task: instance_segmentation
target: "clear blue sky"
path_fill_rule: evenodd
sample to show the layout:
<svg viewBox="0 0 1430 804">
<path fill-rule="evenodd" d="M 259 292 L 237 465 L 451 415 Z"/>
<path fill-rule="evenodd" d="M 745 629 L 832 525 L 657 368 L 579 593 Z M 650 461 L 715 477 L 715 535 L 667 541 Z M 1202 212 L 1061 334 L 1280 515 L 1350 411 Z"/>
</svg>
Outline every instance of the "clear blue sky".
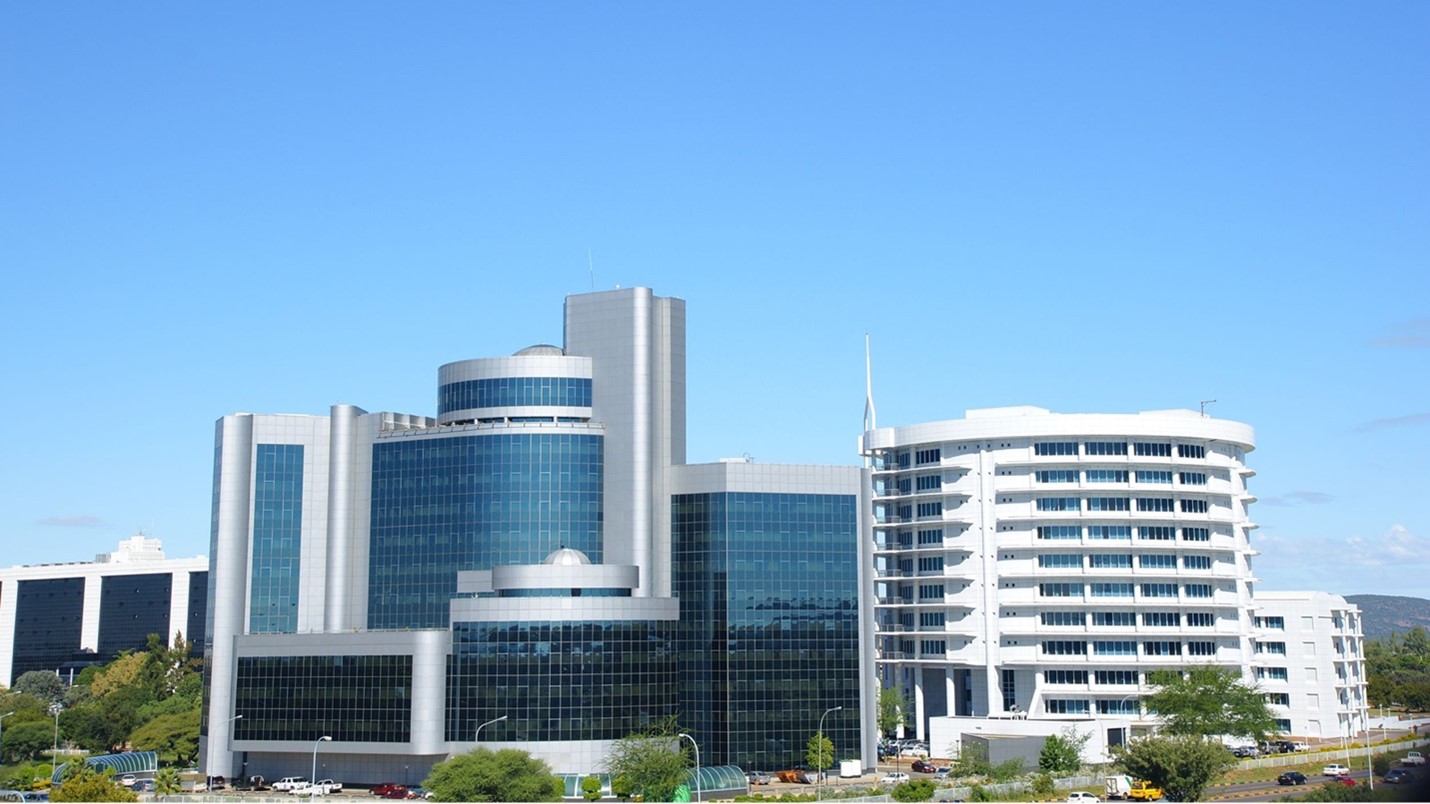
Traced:
<svg viewBox="0 0 1430 804">
<path fill-rule="evenodd" d="M 233 411 L 325 413 L 332 402 L 433 415 L 437 365 L 560 340 L 564 294 L 639 284 L 689 301 L 690 460 L 749 454 L 765 462 L 853 463 L 863 404 L 863 335 L 872 334 L 880 425 L 961 417 L 966 408 L 1030 403 L 1060 412 L 1129 412 L 1213 403 L 1209 413 L 1255 426 L 1256 568 L 1264 588 L 1430 595 L 1430 3 L 721 3 L 8 3 L 0 13 L 0 240 L 4 447 L 0 470 L 0 565 L 88 559 L 143 527 L 178 557 L 207 552 L 214 419 Z"/>
</svg>

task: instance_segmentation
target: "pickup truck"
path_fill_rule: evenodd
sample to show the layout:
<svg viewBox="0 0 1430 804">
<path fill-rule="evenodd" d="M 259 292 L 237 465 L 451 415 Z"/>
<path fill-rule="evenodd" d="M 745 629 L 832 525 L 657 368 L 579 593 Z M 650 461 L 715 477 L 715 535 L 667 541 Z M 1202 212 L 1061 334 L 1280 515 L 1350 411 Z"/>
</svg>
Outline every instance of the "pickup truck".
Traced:
<svg viewBox="0 0 1430 804">
<path fill-rule="evenodd" d="M 1399 760 L 1400 764 L 1405 765 L 1415 765 L 1422 766 L 1426 764 L 1426 760 L 1422 753 L 1417 751 L 1409 751 L 1407 755 Z"/>
<path fill-rule="evenodd" d="M 301 788 L 307 786 L 309 780 L 305 777 L 299 776 L 289 776 L 281 779 L 272 783 L 271 787 L 272 791 L 288 793 L 297 788 Z"/>
</svg>

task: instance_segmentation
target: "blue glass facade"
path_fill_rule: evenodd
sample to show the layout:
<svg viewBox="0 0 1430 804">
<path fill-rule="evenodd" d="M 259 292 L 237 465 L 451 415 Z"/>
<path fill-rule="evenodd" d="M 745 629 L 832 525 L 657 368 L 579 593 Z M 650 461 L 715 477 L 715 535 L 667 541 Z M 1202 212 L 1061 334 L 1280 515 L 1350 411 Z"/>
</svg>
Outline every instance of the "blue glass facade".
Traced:
<svg viewBox="0 0 1430 804">
<path fill-rule="evenodd" d="M 758 770 L 774 770 L 804 764 L 806 744 L 826 709 L 842 705 L 844 711 L 828 715 L 824 725 L 838 758 L 859 757 L 860 703 L 858 612 L 858 508 L 856 496 L 749 493 L 709 493 L 672 496 L 674 589 L 680 600 L 679 660 L 681 720 L 698 740 L 709 764 L 730 764 Z"/>
<path fill-rule="evenodd" d="M 372 629 L 434 628 L 448 626 L 448 604 L 456 592 L 457 572 L 506 565 L 535 565 L 559 547 L 575 548 L 600 564 L 602 550 L 603 437 L 595 433 L 494 433 L 383 440 L 373 446 L 368 625 Z"/>
<path fill-rule="evenodd" d="M 250 616 L 250 633 L 291 633 L 296 631 L 300 568 L 304 446 L 289 444 L 257 444 L 255 461 Z"/>
<path fill-rule="evenodd" d="M 238 660 L 234 709 L 245 716 L 233 724 L 236 740 L 266 740 L 313 741 L 315 735 L 328 735 L 338 742 L 406 743 L 411 737 L 413 657 L 404 655 L 246 657 Z"/>
<path fill-rule="evenodd" d="M 173 577 L 171 573 L 107 576 L 102 579 L 97 653 L 104 659 L 115 657 L 122 650 L 142 650 L 146 648 L 149 634 L 157 634 L 164 644 L 169 644 L 172 637 L 169 627 L 169 622 Z"/>
<path fill-rule="evenodd" d="M 440 386 L 438 405 L 439 416 L 454 411 L 498 407 L 537 406 L 590 407 L 592 403 L 592 380 L 587 378 L 541 377 L 510 377 L 473 380 L 451 383 Z"/>
<path fill-rule="evenodd" d="M 449 662 L 447 701 L 446 739 L 456 741 L 472 740 L 477 725 L 506 714 L 499 739 L 525 741 L 585 740 L 618 740 L 677 712 L 675 622 L 667 621 L 459 623 L 452 625 L 453 652 Z"/>
<path fill-rule="evenodd" d="M 85 578 L 68 578 L 19 581 L 17 590 L 11 679 L 17 679 L 26 672 L 34 670 L 47 670 L 52 672 L 68 661 L 80 650 Z"/>
</svg>

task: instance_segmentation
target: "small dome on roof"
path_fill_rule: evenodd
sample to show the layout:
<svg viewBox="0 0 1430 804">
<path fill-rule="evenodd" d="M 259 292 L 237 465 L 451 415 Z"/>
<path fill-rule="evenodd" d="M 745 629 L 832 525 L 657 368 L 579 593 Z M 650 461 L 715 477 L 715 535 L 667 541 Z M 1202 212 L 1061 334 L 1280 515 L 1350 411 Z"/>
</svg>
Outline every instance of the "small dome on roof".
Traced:
<svg viewBox="0 0 1430 804">
<path fill-rule="evenodd" d="M 563 547 L 554 551 L 543 560 L 542 565 L 568 566 L 591 565 L 590 560 L 584 553 L 576 549 Z"/>
<path fill-rule="evenodd" d="M 559 347 L 548 344 L 537 344 L 522 349 L 516 352 L 514 356 L 560 356 L 564 354 L 563 350 Z"/>
</svg>

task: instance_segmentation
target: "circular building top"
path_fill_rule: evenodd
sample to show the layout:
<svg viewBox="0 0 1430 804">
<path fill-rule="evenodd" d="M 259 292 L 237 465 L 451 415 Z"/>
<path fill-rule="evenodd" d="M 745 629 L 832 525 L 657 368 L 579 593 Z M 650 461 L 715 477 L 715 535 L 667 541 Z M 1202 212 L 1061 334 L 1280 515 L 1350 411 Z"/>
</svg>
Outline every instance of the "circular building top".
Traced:
<svg viewBox="0 0 1430 804">
<path fill-rule="evenodd" d="M 563 350 L 559 347 L 548 344 L 536 344 L 517 351 L 514 355 L 518 357 L 525 356 L 560 356 L 564 354 Z"/>
<path fill-rule="evenodd" d="M 542 565 L 567 566 L 591 565 L 590 559 L 581 551 L 571 548 L 561 548 L 552 552 L 542 561 Z"/>
</svg>

